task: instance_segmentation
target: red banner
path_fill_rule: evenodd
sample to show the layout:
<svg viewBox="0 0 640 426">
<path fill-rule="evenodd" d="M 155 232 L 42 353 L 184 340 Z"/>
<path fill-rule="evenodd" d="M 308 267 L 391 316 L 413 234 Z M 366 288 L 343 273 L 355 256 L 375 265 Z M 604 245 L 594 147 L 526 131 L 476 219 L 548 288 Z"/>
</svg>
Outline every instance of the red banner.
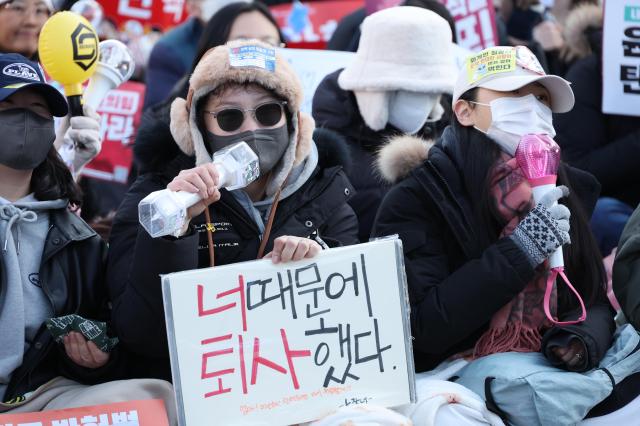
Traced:
<svg viewBox="0 0 640 426">
<path fill-rule="evenodd" d="M 127 183 L 133 156 L 132 147 L 141 118 L 145 89 L 145 84 L 134 82 L 126 82 L 116 89 L 109 92 L 97 110 L 101 117 L 101 134 L 103 142 L 101 153 L 83 169 L 82 175 L 98 179 L 120 183 Z"/>
<path fill-rule="evenodd" d="M 364 6 L 364 2 L 360 0 L 330 0 L 326 1 L 308 1 L 272 6 L 271 10 L 279 25 L 287 41 L 288 47 L 324 49 L 333 34 L 340 20 L 345 16 Z"/>
<path fill-rule="evenodd" d="M 470 50 L 477 51 L 496 45 L 498 40 L 497 32 L 495 22 L 495 10 L 493 4 L 493 0 L 441 0 L 446 6 L 454 18 L 456 23 L 457 41 L 459 46 Z"/>
<path fill-rule="evenodd" d="M 165 31 L 174 27 L 184 21 L 187 17 L 185 6 L 187 0 L 98 0 L 104 10 L 104 15 L 115 22 L 116 26 L 121 30 L 130 21 L 138 22 L 147 31 L 152 27 L 158 27 Z"/>
<path fill-rule="evenodd" d="M 0 414 L 0 426 L 59 426 L 63 425 L 90 426 L 107 426 L 119 424 L 123 426 L 168 426 L 168 422 L 164 402 L 159 400 L 142 400 L 59 410 L 13 414 Z"/>
</svg>

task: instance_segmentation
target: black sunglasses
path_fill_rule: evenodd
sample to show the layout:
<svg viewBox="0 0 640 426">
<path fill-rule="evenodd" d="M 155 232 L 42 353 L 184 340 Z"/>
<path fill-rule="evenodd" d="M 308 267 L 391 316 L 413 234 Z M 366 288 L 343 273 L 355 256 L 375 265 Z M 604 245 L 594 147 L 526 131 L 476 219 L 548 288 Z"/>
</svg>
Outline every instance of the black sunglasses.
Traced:
<svg viewBox="0 0 640 426">
<path fill-rule="evenodd" d="M 284 101 L 280 102 L 274 101 L 262 104 L 253 109 L 228 108 L 217 112 L 209 111 L 204 111 L 205 113 L 210 114 L 216 119 L 219 127 L 226 132 L 232 132 L 237 130 L 241 127 L 245 120 L 245 112 L 251 112 L 255 120 L 263 127 L 271 127 L 276 125 L 282 118 L 284 111 L 283 106 L 288 103 Z"/>
</svg>

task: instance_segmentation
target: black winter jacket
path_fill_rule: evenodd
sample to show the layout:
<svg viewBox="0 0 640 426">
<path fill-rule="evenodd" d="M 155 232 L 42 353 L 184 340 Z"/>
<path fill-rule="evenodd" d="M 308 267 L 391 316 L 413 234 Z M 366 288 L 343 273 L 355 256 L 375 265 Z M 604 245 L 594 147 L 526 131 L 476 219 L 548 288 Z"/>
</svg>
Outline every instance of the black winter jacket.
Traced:
<svg viewBox="0 0 640 426">
<path fill-rule="evenodd" d="M 571 82 L 576 98 L 576 105 L 569 113 L 554 115 L 554 125 L 558 134 L 556 138 L 562 149 L 564 159 L 572 165 L 587 171 L 594 175 L 602 185 L 602 195 L 617 198 L 635 208 L 640 201 L 640 117 L 602 114 L 602 84 L 601 61 L 599 54 L 594 54 L 575 63 L 570 69 L 566 77 Z"/>
<path fill-rule="evenodd" d="M 132 353 L 128 361 L 137 377 L 151 377 L 171 380 L 170 367 L 161 288 L 159 275 L 209 266 L 208 244 L 204 223 L 204 214 L 192 220 L 191 231 L 181 238 L 162 238 L 152 239 L 138 223 L 138 202 L 151 192 L 162 189 L 182 170 L 194 167 L 194 159 L 181 154 L 161 169 L 141 175 L 131 188 L 116 216 L 111 234 L 107 279 L 113 303 L 114 326 L 123 346 Z M 357 218 L 347 202 L 354 190 L 339 166 L 331 163 L 331 158 L 320 158 L 318 167 L 306 183 L 294 193 L 279 203 L 265 254 L 271 250 L 275 238 L 285 235 L 305 237 L 317 235 L 330 246 L 357 244 Z M 209 207 L 212 219 L 217 229 L 213 235 L 216 266 L 256 259 L 260 243 L 260 231 L 253 220 L 231 194 L 223 189 L 221 199 Z M 163 144 L 155 139 L 145 140 L 137 139 L 136 144 Z M 147 166 L 160 164 L 147 157 Z"/>
<path fill-rule="evenodd" d="M 341 69 L 325 77 L 316 90 L 313 100 L 312 114 L 318 127 L 332 130 L 345 138 L 351 151 L 353 166 L 348 172 L 348 176 L 357 192 L 355 196 L 351 198 L 350 203 L 358 217 L 359 225 L 359 239 L 363 242 L 368 241 L 375 216 L 381 201 L 390 187 L 377 175 L 375 161 L 377 152 L 387 141 L 390 137 L 403 134 L 391 125 L 380 131 L 374 131 L 365 124 L 360 114 L 356 99 L 352 92 L 342 90 L 338 84 L 338 77 L 342 71 Z M 419 133 L 420 136 L 429 139 L 435 139 L 440 135 L 448 123 L 450 115 L 450 98 L 443 97 L 442 105 L 445 109 L 445 113 L 440 121 L 433 123 L 427 123 Z"/>
<path fill-rule="evenodd" d="M 534 271 L 523 251 L 509 238 L 503 238 L 483 250 L 476 232 L 479 227 L 471 213 L 470 201 L 464 189 L 455 147 L 456 143 L 452 129 L 448 128 L 439 143 L 429 151 L 428 160 L 390 190 L 380 208 L 373 230 L 373 236 L 399 235 L 403 243 L 411 309 L 411 321 L 416 371 L 430 370 L 450 356 L 473 348 L 478 339 L 487 329 L 493 314 L 518 295 L 534 276 Z M 588 320 L 582 324 L 563 329 L 580 336 L 586 345 L 590 364 L 596 365 L 609 347 L 613 330 L 613 318 L 608 306 L 597 304 L 588 309 Z M 594 178 L 586 173 L 574 169 L 570 171 L 571 186 L 590 212 L 593 208 L 599 187 Z M 563 312 L 559 306 L 559 317 L 575 317 L 575 313 Z M 551 329 L 543 344 L 559 329 Z"/>
<path fill-rule="evenodd" d="M 106 258 L 106 245 L 98 235 L 81 219 L 66 209 L 51 210 L 50 219 L 50 229 L 46 238 L 42 257 L 39 277 L 42 288 L 51 304 L 55 316 L 77 314 L 90 319 L 109 320 L 107 291 L 104 281 Z M 118 347 L 111 353 L 110 362 L 98 369 L 89 369 L 76 365 L 66 355 L 63 347 L 54 342 L 51 334 L 43 323 L 29 350 L 25 353 L 22 365 L 13 373 L 4 397 L 5 401 L 21 396 L 58 376 L 62 376 L 87 384 L 98 383 L 123 377 L 122 362 L 123 358 Z"/>
</svg>

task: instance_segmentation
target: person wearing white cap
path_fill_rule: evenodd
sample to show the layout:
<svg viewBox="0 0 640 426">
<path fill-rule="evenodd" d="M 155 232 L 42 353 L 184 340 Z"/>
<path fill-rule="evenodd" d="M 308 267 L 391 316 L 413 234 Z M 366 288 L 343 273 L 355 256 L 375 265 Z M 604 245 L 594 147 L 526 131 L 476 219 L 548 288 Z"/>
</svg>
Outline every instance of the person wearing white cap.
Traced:
<svg viewBox="0 0 640 426">
<path fill-rule="evenodd" d="M 374 13 L 364 20 L 359 48 L 352 63 L 344 69 L 328 75 L 318 87 L 313 100 L 313 116 L 319 127 L 327 128 L 345 137 L 351 148 L 354 166 L 348 175 L 358 193 L 349 201 L 358 216 L 360 226 L 359 237 L 363 242 L 368 240 L 376 211 L 387 189 L 375 173 L 375 154 L 390 136 L 398 134 L 417 134 L 427 137 L 437 137 L 448 123 L 448 99 L 453 89 L 455 74 L 452 33 L 447 21 L 434 12 L 423 8 L 404 6 L 390 8 Z"/>
<path fill-rule="evenodd" d="M 481 357 L 502 352 L 541 352 L 554 367 L 582 373 L 598 366 L 610 344 L 614 325 L 604 288 L 605 277 L 602 261 L 584 213 L 593 209 L 599 188 L 594 176 L 561 163 L 558 173 L 558 186 L 535 204 L 530 186 L 514 157 L 520 138 L 528 133 L 554 137 L 552 111 L 562 113 L 572 109 L 574 98 L 569 83 L 556 76 L 546 75 L 533 54 L 525 46 L 490 48 L 469 57 L 460 73 L 454 90 L 452 123 L 436 143 L 406 137 L 392 141 L 379 154 L 380 173 L 390 181 L 399 181 L 388 193 L 380 207 L 372 233 L 373 237 L 398 234 L 403 242 L 410 300 L 415 364 L 418 371 L 431 370 L 452 356 L 472 361 Z M 557 285 L 554 295 L 549 296 L 550 315 L 542 311 L 548 266 L 547 258 L 562 245 L 567 274 L 586 306 L 586 321 L 574 322 L 581 311 L 579 302 L 566 285 Z M 572 325 L 560 324 L 556 321 L 574 321 Z"/>
</svg>

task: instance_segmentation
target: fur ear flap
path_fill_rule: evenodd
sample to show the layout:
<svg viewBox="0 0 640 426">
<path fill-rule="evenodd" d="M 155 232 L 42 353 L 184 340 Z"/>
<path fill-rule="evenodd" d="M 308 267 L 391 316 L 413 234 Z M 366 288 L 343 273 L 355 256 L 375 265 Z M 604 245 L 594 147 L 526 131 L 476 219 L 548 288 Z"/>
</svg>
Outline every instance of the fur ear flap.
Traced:
<svg viewBox="0 0 640 426">
<path fill-rule="evenodd" d="M 313 141 L 313 134 L 315 127 L 315 121 L 309 114 L 302 112 L 298 112 L 298 135 L 295 158 L 294 163 L 294 167 L 299 164 L 309 155 Z"/>
<path fill-rule="evenodd" d="M 377 162 L 378 172 L 384 180 L 390 183 L 394 183 L 409 175 L 410 172 L 424 162 L 428 157 L 428 151 L 435 143 L 431 140 L 426 140 L 416 137 L 406 135 L 391 139 L 378 153 Z"/>
<path fill-rule="evenodd" d="M 170 114 L 170 131 L 178 147 L 187 155 L 191 156 L 195 153 L 193 141 L 192 139 L 189 118 L 189 113 L 186 101 L 182 98 L 177 98 L 172 102 Z"/>
</svg>

